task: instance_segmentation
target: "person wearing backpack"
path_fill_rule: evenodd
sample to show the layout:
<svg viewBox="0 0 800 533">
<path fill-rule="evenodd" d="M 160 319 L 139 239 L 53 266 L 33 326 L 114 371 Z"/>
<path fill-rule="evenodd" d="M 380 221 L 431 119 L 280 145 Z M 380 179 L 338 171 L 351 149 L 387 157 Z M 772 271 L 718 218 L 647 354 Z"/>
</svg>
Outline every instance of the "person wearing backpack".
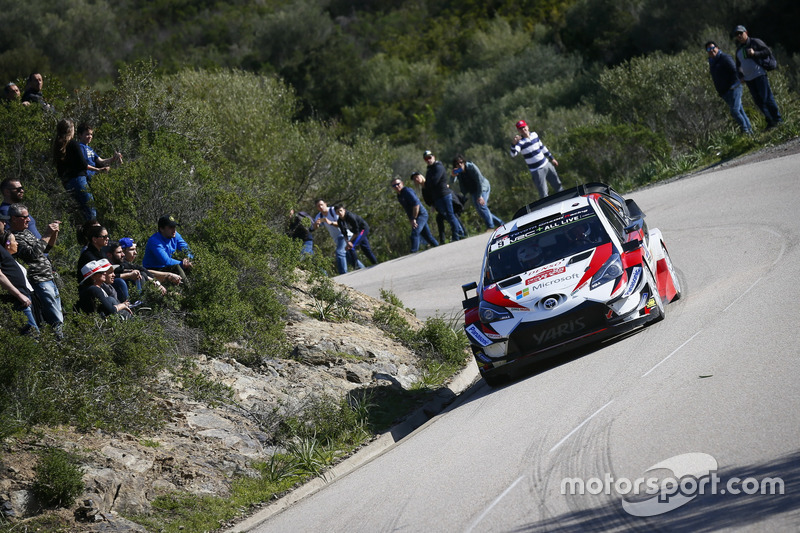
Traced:
<svg viewBox="0 0 800 533">
<path fill-rule="evenodd" d="M 757 107 L 765 116 L 768 130 L 774 128 L 783 121 L 770 86 L 767 71 L 776 69 L 777 63 L 771 50 L 762 40 L 750 37 L 745 27 L 740 25 L 733 29 L 732 36 L 738 45 L 735 56 L 740 78 L 744 80 Z"/>
<path fill-rule="evenodd" d="M 716 90 L 729 107 L 730 113 L 741 129 L 743 133 L 748 135 L 752 134 L 752 126 L 741 102 L 743 89 L 734 60 L 731 56 L 721 51 L 714 41 L 707 41 L 705 47 L 708 57 L 710 75 Z"/>
</svg>

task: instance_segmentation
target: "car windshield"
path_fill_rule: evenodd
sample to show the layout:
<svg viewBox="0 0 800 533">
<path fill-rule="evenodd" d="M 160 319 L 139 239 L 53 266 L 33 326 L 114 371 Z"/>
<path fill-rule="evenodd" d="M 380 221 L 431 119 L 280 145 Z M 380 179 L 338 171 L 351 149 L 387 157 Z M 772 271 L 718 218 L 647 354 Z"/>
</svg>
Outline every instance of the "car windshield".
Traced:
<svg viewBox="0 0 800 533">
<path fill-rule="evenodd" d="M 568 258 L 606 243 L 610 242 L 610 238 L 591 207 L 587 206 L 577 210 L 536 221 L 500 238 L 490 244 L 484 279 L 486 283 L 497 282 L 564 258 Z"/>
</svg>

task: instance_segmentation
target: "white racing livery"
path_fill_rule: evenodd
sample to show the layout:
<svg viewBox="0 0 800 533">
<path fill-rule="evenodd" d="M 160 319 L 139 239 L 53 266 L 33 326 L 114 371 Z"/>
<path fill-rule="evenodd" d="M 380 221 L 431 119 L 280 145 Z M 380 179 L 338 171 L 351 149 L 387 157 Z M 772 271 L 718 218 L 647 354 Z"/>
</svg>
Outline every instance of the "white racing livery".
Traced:
<svg viewBox="0 0 800 533">
<path fill-rule="evenodd" d="M 466 333 L 482 375 L 489 385 L 497 384 L 528 362 L 534 362 L 589 342 L 598 341 L 664 318 L 666 303 L 680 298 L 680 283 L 668 255 L 661 232 L 657 229 L 648 230 L 643 213 L 631 199 L 626 200 L 606 184 L 592 183 L 554 194 L 520 209 L 512 220 L 494 231 L 487 245 L 480 281 L 463 285 Z M 474 289 L 476 296 L 467 296 Z"/>
</svg>

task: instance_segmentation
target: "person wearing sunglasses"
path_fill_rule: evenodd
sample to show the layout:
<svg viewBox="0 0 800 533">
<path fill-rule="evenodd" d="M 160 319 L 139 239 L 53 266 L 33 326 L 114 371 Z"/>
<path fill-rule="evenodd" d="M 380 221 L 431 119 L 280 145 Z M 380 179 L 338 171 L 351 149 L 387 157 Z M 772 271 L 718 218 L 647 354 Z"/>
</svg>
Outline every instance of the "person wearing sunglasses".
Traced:
<svg viewBox="0 0 800 533">
<path fill-rule="evenodd" d="M 5 178 L 0 184 L 0 189 L 4 198 L 0 206 L 0 215 L 8 215 L 8 210 L 11 205 L 17 203 L 23 203 L 24 200 L 25 190 L 19 179 L 15 178 Z M 28 228 L 37 239 L 43 238 L 37 228 L 35 218 L 29 215 L 29 223 Z"/>
<path fill-rule="evenodd" d="M 57 336 L 60 337 L 63 323 L 63 313 L 59 290 L 55 280 L 54 269 L 47 254 L 56 243 L 60 229 L 60 221 L 56 220 L 49 224 L 45 236 L 41 239 L 37 239 L 28 228 L 30 218 L 27 207 L 23 204 L 16 203 L 9 207 L 10 226 L 18 245 L 17 256 L 27 264 L 28 270 L 28 277 L 39 303 L 43 319 L 48 324 L 52 326 Z"/>
<path fill-rule="evenodd" d="M 405 211 L 408 218 L 411 224 L 412 229 L 410 237 L 411 243 L 411 253 L 418 252 L 420 244 L 420 238 L 424 239 L 430 246 L 434 247 L 440 244 L 434 237 L 429 227 L 428 222 L 429 217 L 428 212 L 412 189 L 405 187 L 403 182 L 400 178 L 395 178 L 390 182 L 390 186 L 396 195 L 399 202 Z M 412 181 L 416 175 L 422 176 L 419 172 L 412 173 Z"/>
<path fill-rule="evenodd" d="M 742 96 L 743 88 L 738 76 L 738 72 L 733 57 L 721 51 L 714 41 L 707 41 L 705 47 L 708 57 L 710 76 L 717 92 L 729 107 L 730 114 L 739 126 L 742 132 L 746 134 L 752 134 L 752 125 L 742 105 Z"/>
</svg>

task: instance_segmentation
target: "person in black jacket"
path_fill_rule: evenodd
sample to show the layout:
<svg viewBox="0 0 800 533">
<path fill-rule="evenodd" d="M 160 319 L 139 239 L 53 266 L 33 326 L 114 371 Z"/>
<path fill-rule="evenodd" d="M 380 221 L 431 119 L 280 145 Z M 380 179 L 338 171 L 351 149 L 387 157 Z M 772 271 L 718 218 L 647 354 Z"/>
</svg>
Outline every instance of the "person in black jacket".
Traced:
<svg viewBox="0 0 800 533">
<path fill-rule="evenodd" d="M 3 246 L 0 246 L 0 285 L 7 293 L 0 294 L 0 301 L 11 303 L 15 310 L 19 311 L 25 315 L 27 323 L 20 331 L 22 334 L 39 330 L 35 317 L 33 291 L 27 280 L 25 271 L 22 267 L 13 257 L 17 250 L 17 245 L 14 234 L 10 231 L 2 231 L 2 238 Z"/>
<path fill-rule="evenodd" d="M 740 25 L 733 30 L 732 35 L 738 45 L 736 53 L 736 65 L 739 72 L 740 78 L 744 80 L 756 105 L 766 118 L 767 129 L 774 128 L 783 121 L 771 89 L 766 70 L 762 66 L 763 61 L 772 55 L 771 50 L 762 40 L 750 37 L 745 27 Z"/>
<path fill-rule="evenodd" d="M 727 103 L 731 115 L 740 127 L 743 133 L 752 134 L 752 127 L 741 102 L 743 90 L 734 59 L 729 55 L 722 52 L 714 41 L 709 41 L 704 45 L 708 56 L 710 74 L 716 90 L 721 98 Z"/>
<path fill-rule="evenodd" d="M 352 262 L 359 268 L 365 267 L 357 258 L 356 249 L 360 248 L 364 253 L 373 266 L 379 263 L 371 248 L 368 238 L 370 228 L 366 221 L 358 215 L 345 209 L 342 205 L 335 205 L 334 209 L 339 218 L 339 227 L 343 235 L 347 241 L 346 248 L 351 257 Z"/>
<path fill-rule="evenodd" d="M 131 317 L 130 305 L 127 301 L 121 302 L 116 298 L 103 290 L 103 285 L 106 280 L 106 272 L 114 269 L 108 260 L 103 259 L 86 263 L 82 268 L 82 280 L 79 287 L 79 299 L 76 307 L 81 311 L 88 314 L 97 312 L 104 317 L 116 315 L 124 319 Z"/>
<path fill-rule="evenodd" d="M 465 236 L 465 231 L 454 213 L 452 195 L 449 186 L 445 168 L 443 164 L 437 160 L 431 151 L 428 150 L 423 153 L 423 158 L 428 167 L 425 175 L 425 179 L 423 187 L 423 195 L 426 189 L 430 192 L 430 197 L 437 212 L 442 214 L 447 222 L 451 225 L 453 242 L 457 241 Z"/>
</svg>

